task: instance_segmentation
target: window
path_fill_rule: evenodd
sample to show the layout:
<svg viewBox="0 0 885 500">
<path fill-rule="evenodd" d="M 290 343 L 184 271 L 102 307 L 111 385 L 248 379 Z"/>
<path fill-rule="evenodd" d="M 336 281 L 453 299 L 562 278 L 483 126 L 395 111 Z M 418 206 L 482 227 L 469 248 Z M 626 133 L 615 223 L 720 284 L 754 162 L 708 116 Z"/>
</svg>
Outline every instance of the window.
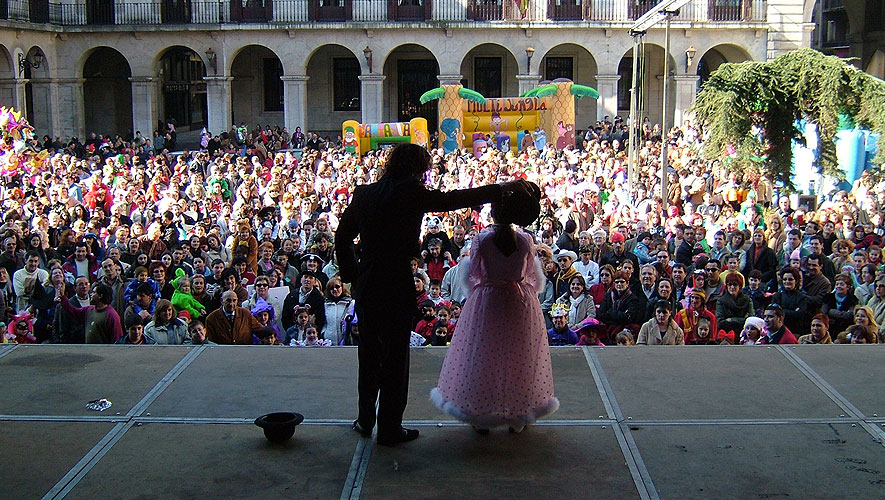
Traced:
<svg viewBox="0 0 885 500">
<path fill-rule="evenodd" d="M 474 60 L 474 72 L 475 90 L 487 98 L 498 98 L 502 96 L 502 61 L 500 57 L 476 57 Z"/>
<path fill-rule="evenodd" d="M 348 58 L 333 58 L 333 89 L 334 111 L 356 111 L 360 110 L 360 83 L 358 78 L 360 73 L 360 66 L 358 60 L 353 57 Z"/>
<path fill-rule="evenodd" d="M 574 74 L 573 65 L 574 59 L 571 57 L 548 57 L 544 60 L 546 61 L 545 70 L 545 79 L 550 81 L 560 78 L 565 78 L 574 81 Z"/>
<path fill-rule="evenodd" d="M 280 61 L 276 58 L 268 58 L 263 60 L 264 106 L 264 111 L 270 112 L 283 111 L 284 107 L 284 97 L 283 84 L 281 77 L 283 73 L 283 69 Z"/>
<path fill-rule="evenodd" d="M 632 54 L 630 54 L 622 59 L 619 65 L 618 73 L 620 77 L 618 81 L 618 110 L 629 110 L 630 106 L 631 94 L 633 65 Z"/>
</svg>

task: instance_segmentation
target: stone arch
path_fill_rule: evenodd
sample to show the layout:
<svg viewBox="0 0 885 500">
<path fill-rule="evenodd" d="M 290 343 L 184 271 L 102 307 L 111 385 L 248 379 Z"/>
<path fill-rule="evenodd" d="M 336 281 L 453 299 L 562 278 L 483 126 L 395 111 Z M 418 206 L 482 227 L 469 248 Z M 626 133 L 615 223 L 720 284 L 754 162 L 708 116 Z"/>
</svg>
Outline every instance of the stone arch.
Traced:
<svg viewBox="0 0 885 500">
<path fill-rule="evenodd" d="M 597 60 L 585 46 L 573 43 L 563 43 L 550 48 L 538 61 L 538 72 L 543 80 L 553 80 L 557 78 L 568 78 L 577 84 L 586 85 L 598 89 L 596 76 L 599 72 Z M 597 99 L 584 98 L 575 100 L 575 127 L 578 133 L 595 124 L 597 117 Z"/>
<path fill-rule="evenodd" d="M 640 45 L 637 71 L 638 85 L 638 101 L 641 116 L 636 117 L 640 120 L 647 116 L 654 123 L 661 123 L 663 116 L 662 100 L 663 94 L 663 66 L 664 46 L 646 42 L 644 48 Z M 631 47 L 623 55 L 618 67 L 620 78 L 618 82 L 618 113 L 625 116 L 629 114 L 630 106 L 630 90 L 632 86 L 633 60 L 633 48 Z M 675 83 L 671 80 L 668 90 L 668 116 L 672 116 L 675 110 Z M 669 53 L 668 70 L 671 77 L 677 73 L 675 58 Z"/>
<path fill-rule="evenodd" d="M 127 133 L 133 132 L 132 95 L 131 84 L 129 80 L 133 73 L 125 56 L 114 48 L 103 46 L 92 48 L 85 54 L 80 69 L 83 78 L 84 116 L 86 134 L 93 132 L 104 135 L 122 134 L 125 138 Z M 150 138 L 151 130 L 141 132 Z"/>
<path fill-rule="evenodd" d="M 361 84 L 359 77 L 362 72 L 361 57 L 357 57 L 350 48 L 339 44 L 324 44 L 315 48 L 308 57 L 305 64 L 307 79 L 306 90 L 309 113 L 307 113 L 305 131 L 320 132 L 323 136 L 329 135 L 334 139 L 340 132 L 342 123 L 347 120 L 361 121 L 363 101 L 361 94 Z"/>
<path fill-rule="evenodd" d="M 813 14 L 817 4 L 820 0 L 804 0 L 803 7 L 803 22 L 806 23 L 813 22 L 814 20 Z"/>
<path fill-rule="evenodd" d="M 519 88 L 516 76 L 520 71 L 521 66 L 517 58 L 509 48 L 495 42 L 489 42 L 475 45 L 465 53 L 461 63 L 461 72 L 467 87 L 482 93 L 486 97 L 506 97 L 519 95 Z M 495 79 L 500 80 L 496 85 Z"/>
<path fill-rule="evenodd" d="M 5 45 L 0 44 L 0 78 L 7 79 L 11 79 L 17 77 L 17 69 L 15 66 L 12 55 Z M 10 100 L 5 102 L 11 102 Z"/>
<path fill-rule="evenodd" d="M 4 45 L 0 44 L 0 102 L 7 103 L 8 106 L 12 106 L 17 109 L 21 107 L 17 100 L 19 98 L 16 94 L 15 87 L 15 79 L 18 77 L 16 65 L 13 61 L 13 57 L 8 48 Z"/>
<path fill-rule="evenodd" d="M 439 87 L 440 83 L 437 77 L 440 73 L 439 60 L 431 50 L 420 44 L 407 43 L 397 46 L 386 55 L 380 68 L 385 76 L 384 87 L 384 103 L 382 107 L 382 120 L 389 122 L 407 121 L 412 118 L 421 117 L 427 119 L 429 131 L 437 128 L 437 100 L 422 104 L 418 101 L 424 92 Z"/>
<path fill-rule="evenodd" d="M 274 51 L 264 45 L 252 44 L 243 46 L 233 53 L 229 71 L 224 72 L 233 78 L 231 85 L 231 109 L 234 123 L 245 122 L 251 129 L 255 124 L 284 126 L 284 112 L 283 69 L 282 61 Z"/>
<path fill-rule="evenodd" d="M 696 70 L 699 78 L 698 86 L 702 85 L 719 66 L 724 63 L 736 63 L 748 61 L 752 61 L 753 59 L 749 52 L 744 48 L 740 46 L 732 44 L 720 44 L 709 48 L 703 54 L 698 60 Z"/>
<path fill-rule="evenodd" d="M 207 125 L 207 87 L 204 78 L 207 74 L 206 57 L 187 45 L 172 45 L 159 52 L 155 60 L 155 64 L 159 93 L 158 112 L 160 120 L 173 121 L 178 131 L 196 130 Z M 173 149 L 178 145 L 172 143 Z"/>
</svg>

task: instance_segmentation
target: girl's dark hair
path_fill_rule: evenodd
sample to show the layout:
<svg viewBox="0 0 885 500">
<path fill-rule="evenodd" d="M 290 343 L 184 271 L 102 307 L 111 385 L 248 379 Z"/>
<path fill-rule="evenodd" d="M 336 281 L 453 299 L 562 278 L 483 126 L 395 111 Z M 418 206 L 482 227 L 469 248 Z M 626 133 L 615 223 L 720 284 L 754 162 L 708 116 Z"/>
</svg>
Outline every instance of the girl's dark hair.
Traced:
<svg viewBox="0 0 885 500">
<path fill-rule="evenodd" d="M 516 235 L 510 224 L 496 224 L 494 227 L 492 240 L 495 246 L 500 250 L 503 255 L 508 256 L 512 255 L 517 249 L 517 242 Z"/>
</svg>

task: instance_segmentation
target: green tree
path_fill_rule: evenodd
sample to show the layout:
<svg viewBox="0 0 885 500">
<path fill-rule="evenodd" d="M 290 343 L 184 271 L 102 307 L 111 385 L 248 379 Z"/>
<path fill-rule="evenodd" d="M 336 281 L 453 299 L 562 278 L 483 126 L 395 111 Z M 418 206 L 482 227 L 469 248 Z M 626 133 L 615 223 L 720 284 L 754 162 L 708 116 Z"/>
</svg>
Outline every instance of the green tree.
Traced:
<svg viewBox="0 0 885 500">
<path fill-rule="evenodd" d="M 705 144 L 704 154 L 709 159 L 724 159 L 728 168 L 738 170 L 761 167 L 772 179 L 782 182 L 787 190 L 794 190 L 791 180 L 792 138 L 801 139 L 802 133 L 794 126 L 797 118 L 817 123 L 819 132 L 820 167 L 825 175 L 844 178 L 837 165 L 834 138 L 842 122 L 848 117 L 859 125 L 885 136 L 885 83 L 833 56 L 827 56 L 810 49 L 799 49 L 767 62 L 726 63 L 720 66 L 704 84 L 698 94 L 694 110 L 697 120 L 709 135 Z M 879 170 L 885 160 L 885 147 L 880 146 L 873 167 Z"/>
</svg>

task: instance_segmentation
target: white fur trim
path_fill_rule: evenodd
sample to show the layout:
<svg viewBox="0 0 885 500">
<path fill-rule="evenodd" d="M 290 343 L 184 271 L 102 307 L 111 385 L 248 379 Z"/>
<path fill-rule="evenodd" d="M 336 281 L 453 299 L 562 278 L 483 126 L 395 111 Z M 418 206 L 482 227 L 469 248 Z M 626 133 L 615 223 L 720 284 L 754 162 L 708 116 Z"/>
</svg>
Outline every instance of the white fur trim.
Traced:
<svg viewBox="0 0 885 500">
<path fill-rule="evenodd" d="M 454 405 L 451 401 L 447 401 L 437 388 L 433 388 L 430 393 L 430 399 L 435 406 L 441 411 L 455 418 L 460 421 L 482 428 L 490 428 L 502 426 L 512 427 L 516 429 L 533 424 L 537 419 L 553 413 L 559 409 L 559 400 L 555 397 L 551 397 L 547 404 L 530 410 L 528 414 L 522 417 L 514 419 L 506 419 L 498 416 L 490 415 L 468 415 Z"/>
</svg>

